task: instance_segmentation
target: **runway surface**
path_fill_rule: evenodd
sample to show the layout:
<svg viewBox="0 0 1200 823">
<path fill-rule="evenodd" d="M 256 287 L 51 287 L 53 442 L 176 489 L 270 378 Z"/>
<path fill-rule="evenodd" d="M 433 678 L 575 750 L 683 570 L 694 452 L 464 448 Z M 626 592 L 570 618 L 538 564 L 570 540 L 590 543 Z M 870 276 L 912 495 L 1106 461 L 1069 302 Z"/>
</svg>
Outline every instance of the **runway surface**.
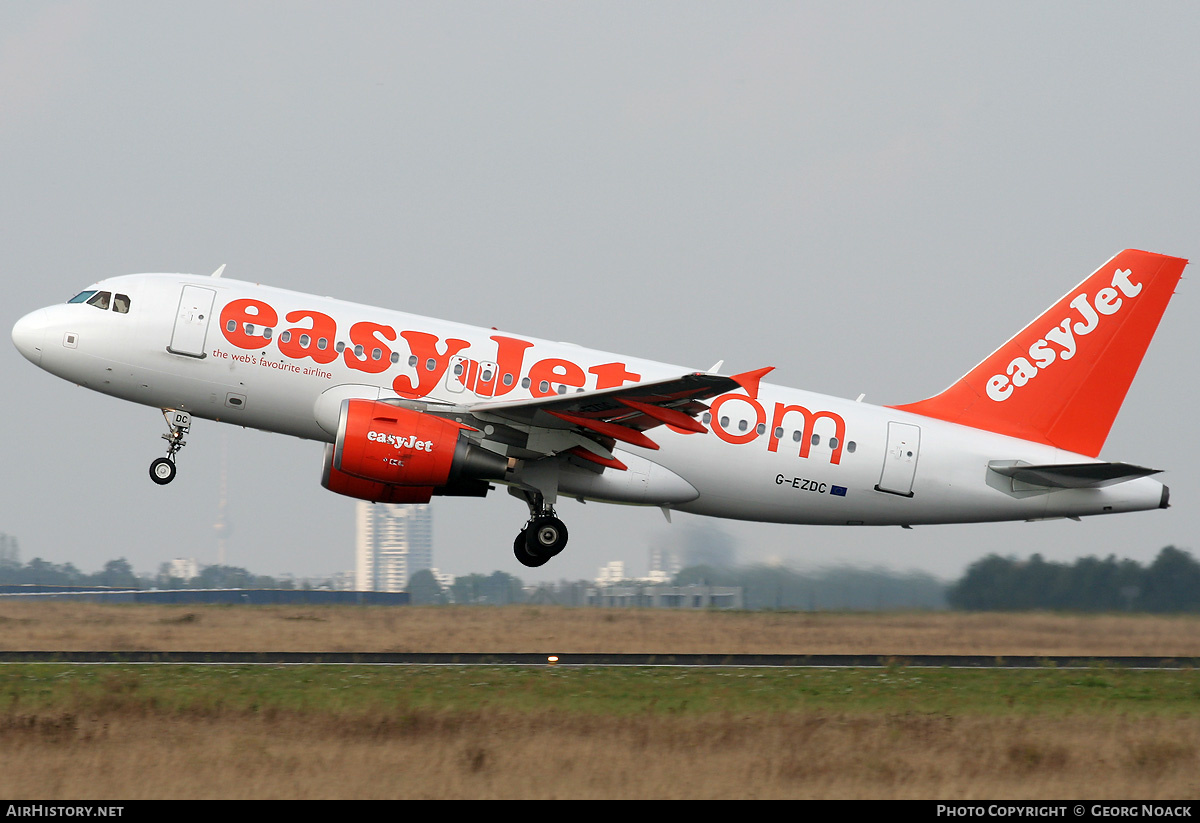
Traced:
<svg viewBox="0 0 1200 823">
<path fill-rule="evenodd" d="M 319 652 L 224 652 L 0 651 L 0 663 L 287 665 L 436 665 L 459 666 L 610 666 L 868 668 L 908 667 L 925 668 L 1067 668 L 1200 669 L 1200 657 L 1102 656 L 1098 657 L 1065 656 L 891 655 L 649 654 L 579 654 L 529 653 L 341 653 Z"/>
</svg>

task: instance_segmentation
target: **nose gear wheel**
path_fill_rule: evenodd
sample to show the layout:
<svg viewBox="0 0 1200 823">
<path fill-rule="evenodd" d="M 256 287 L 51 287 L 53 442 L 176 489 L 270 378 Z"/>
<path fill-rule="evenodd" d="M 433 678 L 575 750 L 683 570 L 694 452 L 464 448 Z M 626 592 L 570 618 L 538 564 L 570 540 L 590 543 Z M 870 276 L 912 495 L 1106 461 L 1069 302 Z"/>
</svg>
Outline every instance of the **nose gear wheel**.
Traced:
<svg viewBox="0 0 1200 823">
<path fill-rule="evenodd" d="M 162 410 L 170 432 L 161 436 L 168 444 L 167 455 L 156 459 L 151 463 L 149 471 L 150 477 L 156 484 L 165 485 L 171 482 L 176 476 L 175 456 L 186 444 L 183 438 L 190 428 L 191 417 L 190 413 L 169 409 Z"/>
</svg>

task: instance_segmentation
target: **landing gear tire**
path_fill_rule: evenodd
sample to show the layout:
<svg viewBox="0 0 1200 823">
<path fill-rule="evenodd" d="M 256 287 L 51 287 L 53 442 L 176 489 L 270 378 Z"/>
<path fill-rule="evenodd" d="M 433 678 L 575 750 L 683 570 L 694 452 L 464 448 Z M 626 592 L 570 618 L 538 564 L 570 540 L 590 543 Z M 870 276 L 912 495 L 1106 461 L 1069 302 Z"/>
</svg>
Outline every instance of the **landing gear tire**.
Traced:
<svg viewBox="0 0 1200 823">
<path fill-rule="evenodd" d="M 548 558 L 556 555 L 562 551 L 568 541 L 568 533 L 565 524 L 555 516 L 538 516 L 523 530 L 526 540 L 526 546 L 530 553 Z"/>
<path fill-rule="evenodd" d="M 533 568 L 542 566 L 550 559 L 552 555 L 546 555 L 542 556 L 532 554 L 527 547 L 527 530 L 522 530 L 516 537 L 514 543 L 514 555 L 521 564 L 527 567 Z"/>
<path fill-rule="evenodd" d="M 548 503 L 542 493 L 536 489 L 528 488 L 516 489 L 510 486 L 510 493 L 525 500 L 530 512 L 530 518 L 514 540 L 514 555 L 521 564 L 530 567 L 540 567 L 564 549 L 567 542 L 567 529 L 564 523 L 556 517 L 553 506 Z"/>
<path fill-rule="evenodd" d="M 164 457 L 158 458 L 151 463 L 149 471 L 150 477 L 156 484 L 165 485 L 171 482 L 176 477 L 176 467 L 174 461 Z"/>
<path fill-rule="evenodd" d="M 190 428 L 191 417 L 190 413 L 172 409 L 161 409 L 169 430 L 168 434 L 162 435 L 162 439 L 166 440 L 168 444 L 167 455 L 152 462 L 149 470 L 150 478 L 158 485 L 167 485 L 176 477 L 176 466 L 173 458 L 186 444 L 183 438 Z"/>
</svg>

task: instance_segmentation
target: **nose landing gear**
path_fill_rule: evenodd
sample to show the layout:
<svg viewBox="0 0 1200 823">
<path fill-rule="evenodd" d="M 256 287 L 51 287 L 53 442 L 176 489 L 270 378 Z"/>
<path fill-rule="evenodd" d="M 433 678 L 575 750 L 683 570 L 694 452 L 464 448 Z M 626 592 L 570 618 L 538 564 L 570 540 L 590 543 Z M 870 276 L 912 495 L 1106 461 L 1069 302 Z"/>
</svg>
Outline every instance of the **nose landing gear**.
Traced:
<svg viewBox="0 0 1200 823">
<path fill-rule="evenodd" d="M 191 415 L 187 413 L 171 409 L 162 409 L 163 414 L 170 432 L 161 436 L 168 442 L 168 449 L 166 457 L 157 458 L 151 463 L 149 471 L 150 477 L 156 484 L 165 485 L 171 482 L 176 476 L 175 456 L 186 444 L 182 437 L 190 430 Z"/>
</svg>

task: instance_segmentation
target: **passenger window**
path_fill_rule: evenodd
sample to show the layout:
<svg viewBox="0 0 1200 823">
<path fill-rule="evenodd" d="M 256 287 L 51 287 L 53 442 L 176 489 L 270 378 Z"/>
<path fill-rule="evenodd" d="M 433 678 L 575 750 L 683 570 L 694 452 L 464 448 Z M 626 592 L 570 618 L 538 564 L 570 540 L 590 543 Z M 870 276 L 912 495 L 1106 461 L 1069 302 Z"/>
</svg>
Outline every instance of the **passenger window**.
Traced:
<svg viewBox="0 0 1200 823">
<path fill-rule="evenodd" d="M 111 293 L 107 291 L 96 292 L 94 296 L 86 301 L 88 305 L 94 306 L 102 310 L 108 310 L 110 303 Z"/>
<path fill-rule="evenodd" d="M 130 306 L 130 298 L 126 295 L 119 293 L 115 295 L 113 303 L 113 311 L 120 313 L 128 313 Z"/>
<path fill-rule="evenodd" d="M 317 344 L 318 350 L 324 350 L 328 348 L 328 340 L 322 337 L 318 339 Z"/>
</svg>

